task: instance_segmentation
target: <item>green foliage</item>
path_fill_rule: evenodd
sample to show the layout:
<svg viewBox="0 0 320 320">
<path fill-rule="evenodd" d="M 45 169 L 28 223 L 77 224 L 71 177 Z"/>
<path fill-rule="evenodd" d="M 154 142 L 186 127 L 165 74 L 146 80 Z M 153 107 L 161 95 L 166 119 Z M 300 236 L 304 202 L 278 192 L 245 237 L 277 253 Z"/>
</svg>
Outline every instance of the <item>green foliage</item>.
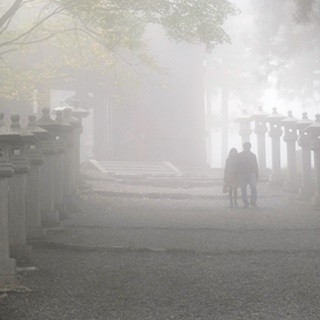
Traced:
<svg viewBox="0 0 320 320">
<path fill-rule="evenodd" d="M 207 47 L 212 48 L 217 44 L 229 40 L 228 36 L 222 28 L 222 25 L 227 17 L 237 12 L 234 6 L 226 0 L 149 0 L 99 0 L 94 2 L 83 0 L 79 1 L 73 0 L 57 0 L 58 3 L 68 8 L 74 18 L 78 18 L 88 26 L 100 29 L 108 38 L 110 33 L 115 32 L 115 42 L 124 35 L 134 36 L 138 38 L 142 35 L 144 28 L 147 23 L 152 23 L 161 24 L 172 38 L 178 41 L 185 41 L 191 43 L 204 43 Z"/>
<path fill-rule="evenodd" d="M 230 40 L 222 27 L 225 19 L 237 12 L 234 6 L 227 0 L 73 0 L 3 0 L 0 5 L 0 85 L 0 96 L 13 99 L 21 98 L 25 99 L 26 94 L 39 85 L 50 84 L 59 73 L 66 76 L 72 77 L 72 73 L 79 69 L 99 71 L 103 80 L 103 74 L 112 68 L 121 72 L 129 52 L 134 62 L 129 61 L 129 65 L 145 63 L 153 65 L 152 58 L 146 54 L 143 37 L 146 26 L 151 23 L 162 25 L 172 39 L 176 41 L 183 41 L 195 44 L 204 44 L 210 49 L 216 45 Z"/>
</svg>

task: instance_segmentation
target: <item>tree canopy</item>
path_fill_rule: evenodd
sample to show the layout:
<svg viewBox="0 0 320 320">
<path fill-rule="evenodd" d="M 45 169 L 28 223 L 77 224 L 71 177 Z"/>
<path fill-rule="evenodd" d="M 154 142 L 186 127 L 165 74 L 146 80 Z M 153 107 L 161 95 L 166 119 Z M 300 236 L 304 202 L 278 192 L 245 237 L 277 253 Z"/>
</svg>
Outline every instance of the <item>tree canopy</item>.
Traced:
<svg viewBox="0 0 320 320">
<path fill-rule="evenodd" d="M 319 58 L 320 52 L 320 0 L 288 0 L 280 2 L 276 0 L 265 0 L 263 1 L 255 1 L 254 5 L 256 17 L 254 38 L 255 38 L 254 48 L 261 57 L 261 67 L 264 71 L 265 78 L 270 77 L 275 81 L 276 88 L 281 95 L 289 101 L 297 99 L 305 106 L 312 105 L 316 105 L 320 100 L 320 62 Z"/>
<path fill-rule="evenodd" d="M 113 66 L 115 61 L 120 58 L 125 61 L 123 52 L 130 52 L 138 63 L 149 62 L 151 58 L 146 55 L 143 37 L 146 26 L 153 23 L 162 25 L 172 40 L 177 41 L 183 41 L 194 44 L 203 44 L 208 48 L 212 48 L 216 45 L 230 40 L 223 28 L 223 24 L 226 19 L 237 12 L 235 6 L 226 0 L 109 0 L 2 0 L 0 6 L 0 62 L 1 80 L 0 96 L 10 99 L 16 99 L 30 95 L 30 90 L 46 80 L 55 78 L 62 66 L 69 66 L 69 71 L 75 68 L 87 68 L 91 66 L 101 71 Z"/>
<path fill-rule="evenodd" d="M 211 75 L 213 86 L 219 88 L 227 85 L 234 98 L 246 107 L 254 108 L 265 100 L 272 99 L 277 99 L 280 103 L 292 104 L 296 107 L 303 105 L 305 108 L 318 106 L 320 99 L 320 0 L 238 0 L 237 4 L 242 11 L 240 15 L 229 20 L 226 29 L 232 38 L 232 45 L 223 45 L 218 47 L 209 58 L 212 64 L 212 70 Z"/>
</svg>

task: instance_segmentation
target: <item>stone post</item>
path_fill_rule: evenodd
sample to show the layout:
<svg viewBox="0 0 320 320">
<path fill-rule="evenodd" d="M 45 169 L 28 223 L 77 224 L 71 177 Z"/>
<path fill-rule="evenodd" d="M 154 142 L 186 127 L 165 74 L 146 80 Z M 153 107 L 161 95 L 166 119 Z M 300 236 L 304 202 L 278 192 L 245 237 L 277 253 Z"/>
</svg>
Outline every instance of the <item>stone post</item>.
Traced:
<svg viewBox="0 0 320 320">
<path fill-rule="evenodd" d="M 29 122 L 27 127 L 34 135 L 36 140 L 34 145 L 30 145 L 28 153 L 28 158 L 30 162 L 31 166 L 31 170 L 27 176 L 26 201 L 26 215 L 27 235 L 27 239 L 40 239 L 45 237 L 46 232 L 42 225 L 41 205 L 40 174 L 40 168 L 44 163 L 44 159 L 43 155 L 41 151 L 41 145 L 43 140 L 47 139 L 49 135 L 47 131 L 41 128 L 36 125 L 36 116 L 31 114 L 28 118 Z"/>
<path fill-rule="evenodd" d="M 236 120 L 239 124 L 240 128 L 239 129 L 239 134 L 242 140 L 242 144 L 244 144 L 246 142 L 250 142 L 250 136 L 252 132 L 251 125 L 251 117 L 248 113 L 247 110 L 243 110 L 243 112 L 241 116 L 236 119 L 238 120 Z"/>
<path fill-rule="evenodd" d="M 297 169 L 296 150 L 296 144 L 298 137 L 296 123 L 297 125 L 298 120 L 294 118 L 291 111 L 288 112 L 288 117 L 282 120 L 282 124 L 285 129 L 285 133 L 283 139 L 287 145 L 287 163 L 288 175 L 286 181 L 286 190 L 290 192 L 297 192 L 299 184 L 298 183 Z"/>
<path fill-rule="evenodd" d="M 306 130 L 311 136 L 311 148 L 313 151 L 314 155 L 315 177 L 316 186 L 315 201 L 315 205 L 320 208 L 320 114 L 316 114 L 316 122 L 306 128 Z"/>
<path fill-rule="evenodd" d="M 272 170 L 270 178 L 270 185 L 283 185 L 284 180 L 283 179 L 282 171 L 281 166 L 281 143 L 280 139 L 283 133 L 281 126 L 281 122 L 285 117 L 278 113 L 276 108 L 273 108 L 273 113 L 268 117 L 268 121 L 270 125 L 269 135 L 271 139 L 272 149 Z"/>
<path fill-rule="evenodd" d="M 54 190 L 54 155 L 56 152 L 55 142 L 56 130 L 56 123 L 51 119 L 50 114 L 50 109 L 45 107 L 42 111 L 42 115 L 40 119 L 37 120 L 36 125 L 48 131 L 49 134 L 47 139 L 41 141 L 40 145 L 44 156 L 45 161 L 41 171 L 40 178 L 41 202 L 42 224 L 46 227 L 60 227 L 60 223 L 59 214 L 55 208 L 54 199 L 55 201 Z"/>
<path fill-rule="evenodd" d="M 305 111 L 302 116 L 302 120 L 297 122 L 297 127 L 299 132 L 299 136 L 298 143 L 302 150 L 302 179 L 299 194 L 300 199 L 305 200 L 311 200 L 314 193 L 313 182 L 311 155 L 311 137 L 309 132 L 305 130 L 308 127 L 313 123 L 309 118 L 308 120 L 308 115 Z"/>
<path fill-rule="evenodd" d="M 257 111 L 251 117 L 255 124 L 254 131 L 257 137 L 257 145 L 258 153 L 257 151 L 259 169 L 260 173 L 260 176 L 266 176 L 267 174 L 266 159 L 266 134 L 268 130 L 267 131 L 266 121 L 268 114 L 263 111 L 262 107 L 259 107 Z"/>
<path fill-rule="evenodd" d="M 12 287 L 18 284 L 15 274 L 15 260 L 10 258 L 9 253 L 9 205 L 8 201 L 9 197 L 9 179 L 14 175 L 14 168 L 10 160 L 11 145 L 20 145 L 21 141 L 21 136 L 9 130 L 4 126 L 0 124 L 0 196 L 0 289 L 4 290 L 8 287 Z M 3 122 L 4 113 L 0 113 L 0 121 Z"/>
<path fill-rule="evenodd" d="M 31 261 L 32 247 L 27 245 L 26 228 L 26 175 L 30 170 L 30 163 L 27 158 L 27 151 L 34 142 L 34 135 L 29 131 L 21 128 L 20 123 L 20 115 L 11 115 L 11 122 L 10 130 L 20 135 L 23 143 L 19 146 L 14 146 L 11 155 L 11 160 L 14 166 L 15 174 L 9 182 L 9 234 L 10 256 L 16 259 L 18 263 L 21 262 Z"/>
</svg>

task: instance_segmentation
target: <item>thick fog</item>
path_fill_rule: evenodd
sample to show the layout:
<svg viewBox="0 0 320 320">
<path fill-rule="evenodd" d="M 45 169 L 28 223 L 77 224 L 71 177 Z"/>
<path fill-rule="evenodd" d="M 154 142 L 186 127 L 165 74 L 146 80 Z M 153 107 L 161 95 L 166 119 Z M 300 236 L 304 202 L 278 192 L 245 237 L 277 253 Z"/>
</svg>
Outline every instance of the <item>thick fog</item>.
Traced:
<svg viewBox="0 0 320 320">
<path fill-rule="evenodd" d="M 269 114 L 275 107 L 283 116 L 291 109 L 295 117 L 301 118 L 302 111 L 307 111 L 312 119 L 318 110 L 319 70 L 315 68 L 318 60 L 318 2 L 313 3 L 312 10 L 301 11 L 298 1 L 268 1 L 236 0 L 235 4 L 237 12 L 225 19 L 221 26 L 227 35 L 226 41 L 209 49 L 198 41 L 177 41 L 167 34 L 167 28 L 153 22 L 146 23 L 143 29 L 131 31 L 142 35 L 142 47 L 131 49 L 136 44 L 130 40 L 126 49 L 121 43 L 122 39 L 114 38 L 110 52 L 103 52 L 101 46 L 102 38 L 94 39 L 95 30 L 90 37 L 81 39 L 81 32 L 76 34 L 77 40 L 69 34 L 73 21 L 64 13 L 59 13 L 56 19 L 48 19 L 41 30 L 20 39 L 19 32 L 25 28 L 33 28 L 34 23 L 59 8 L 60 3 L 52 7 L 43 1 L 30 1 L 3 27 L 2 36 L 9 32 L 17 33 L 19 37 L 9 34 L 9 43 L 13 38 L 17 43 L 2 56 L 3 75 L 10 75 L 13 79 L 3 78 L 2 104 L 6 112 L 17 111 L 27 114 L 31 110 L 38 112 L 46 104 L 53 109 L 73 99 L 77 99 L 83 107 L 91 110 L 91 116 L 87 119 L 83 139 L 83 159 L 92 157 L 110 160 L 139 161 L 170 161 L 179 165 L 221 167 L 231 146 L 241 148 L 238 119 L 245 108 L 251 114 L 260 106 Z M 1 11 L 5 11 L 14 2 L 7 0 L 1 2 Z M 20 86 L 20 90 L 10 90 L 13 80 Z M 15 66 L 18 74 L 10 73 Z M 267 153 L 268 165 L 270 165 L 270 153 Z M 57 36 L 51 33 L 57 28 Z M 252 134 L 252 142 L 255 148 L 255 140 Z M 118 37 L 128 37 L 126 33 Z"/>
<path fill-rule="evenodd" d="M 313 320 L 320 319 L 319 295 L 320 236 L 320 0 L 0 0 L 0 320 L 126 320 L 240 320 Z"/>
</svg>

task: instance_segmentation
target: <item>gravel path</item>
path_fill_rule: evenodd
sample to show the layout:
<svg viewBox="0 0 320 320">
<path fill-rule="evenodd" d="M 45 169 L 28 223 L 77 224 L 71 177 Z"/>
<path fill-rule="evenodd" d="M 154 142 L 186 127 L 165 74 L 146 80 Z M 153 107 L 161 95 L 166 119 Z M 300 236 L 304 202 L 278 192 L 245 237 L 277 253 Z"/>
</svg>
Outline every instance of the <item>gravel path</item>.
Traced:
<svg viewBox="0 0 320 320">
<path fill-rule="evenodd" d="M 296 202 L 295 198 L 265 185 L 260 187 L 259 208 L 247 210 L 242 209 L 226 210 L 226 201 L 221 195 L 221 188 L 202 188 L 204 192 L 188 190 L 191 194 L 200 195 L 213 193 L 214 198 L 204 200 L 196 197 L 187 199 L 170 199 L 161 196 L 172 192 L 171 188 L 151 189 L 158 194 L 159 198 L 110 197 L 99 194 L 86 194 L 82 196 L 79 211 L 71 214 L 65 222 L 65 231 L 49 233 L 46 242 L 34 243 L 35 266 L 40 270 L 20 273 L 21 282 L 32 290 L 28 294 L 10 294 L 8 298 L 0 300 L 0 320 L 82 320 L 163 319 L 246 320 L 269 319 L 308 320 L 319 319 L 320 215 L 317 209 Z M 149 186 L 136 186 L 129 192 L 146 193 L 150 192 Z M 100 182 L 95 188 L 103 188 Z M 111 191 L 119 191 L 108 186 Z"/>
<path fill-rule="evenodd" d="M 18 294 L 10 295 L 9 299 L 0 303 L 1 320 L 63 320 L 92 320 L 135 319 L 139 320 L 152 319 L 179 319 L 183 320 L 208 319 L 238 320 L 275 319 L 284 320 L 319 319 L 320 310 L 319 303 L 319 254 L 273 254 L 223 254 L 211 256 L 203 255 L 152 253 L 76 252 L 65 250 L 38 248 L 36 252 L 37 264 L 40 269 L 33 273 L 23 274 L 23 279 L 33 292 L 24 295 Z"/>
</svg>

